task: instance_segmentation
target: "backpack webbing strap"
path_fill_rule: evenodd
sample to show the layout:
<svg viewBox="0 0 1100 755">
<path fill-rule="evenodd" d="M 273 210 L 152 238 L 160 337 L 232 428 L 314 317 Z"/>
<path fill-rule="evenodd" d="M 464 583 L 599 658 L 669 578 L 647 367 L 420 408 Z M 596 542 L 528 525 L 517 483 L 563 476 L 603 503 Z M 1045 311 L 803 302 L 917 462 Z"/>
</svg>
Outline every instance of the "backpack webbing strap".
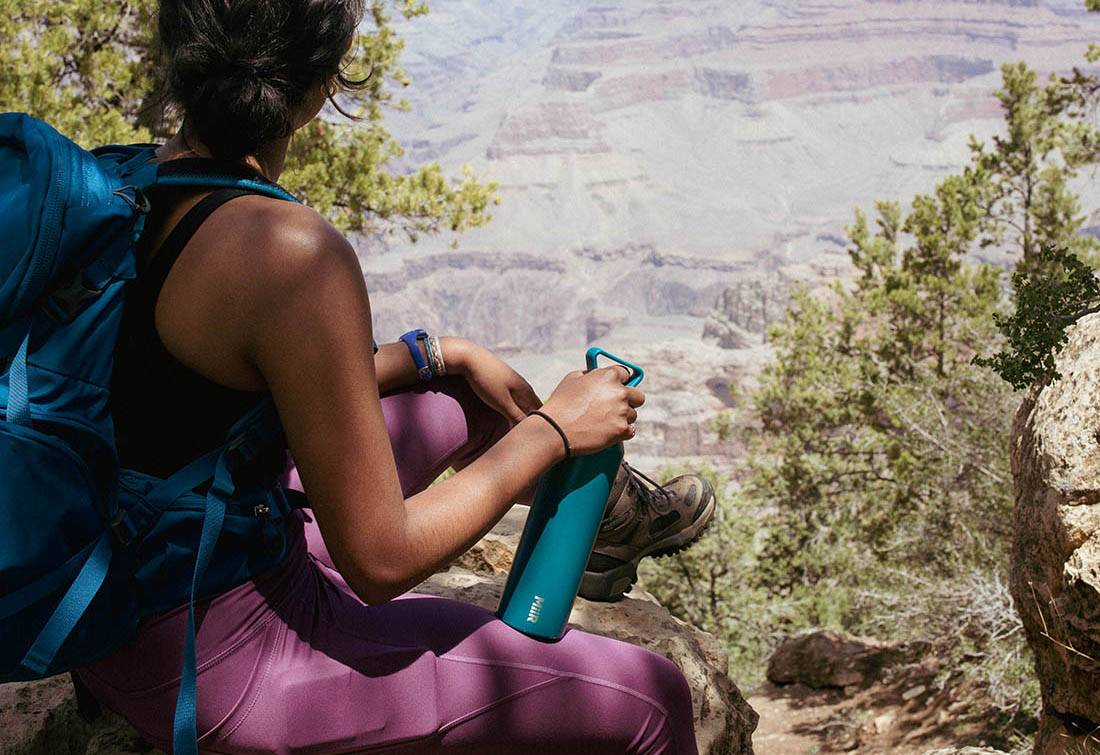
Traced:
<svg viewBox="0 0 1100 755">
<path fill-rule="evenodd" d="M 253 193 L 259 193 L 267 196 L 297 203 L 298 201 L 294 196 L 277 185 L 253 179 L 221 176 L 201 176 L 178 175 L 174 176 L 161 176 L 155 181 L 155 186 L 175 186 L 198 187 L 229 188 L 241 189 Z"/>
<path fill-rule="evenodd" d="M 157 484 L 150 491 L 148 495 L 149 499 L 157 501 L 166 506 L 174 502 L 179 496 L 191 491 L 200 484 L 212 480 L 216 473 L 218 460 L 224 449 L 224 445 L 202 455 Z"/>
<path fill-rule="evenodd" d="M 173 722 L 173 755 L 197 755 L 196 700 L 196 664 L 194 600 L 212 556 L 223 526 L 226 509 L 226 500 L 232 496 L 235 486 L 228 465 L 227 454 L 221 453 L 218 458 L 213 483 L 207 493 L 199 544 L 192 579 L 180 685 Z"/>
<path fill-rule="evenodd" d="M 61 646 L 71 633 L 101 587 L 109 569 L 113 551 L 109 536 L 106 532 L 100 538 L 69 589 L 21 662 L 23 666 L 39 675 L 45 674 Z"/>
<path fill-rule="evenodd" d="M 97 540 L 84 547 L 63 564 L 24 587 L 0 599 L 0 620 L 7 618 L 30 606 L 50 594 L 59 590 L 66 585 L 70 586 L 98 543 Z"/>
<path fill-rule="evenodd" d="M 201 158 L 180 158 L 157 164 L 152 186 L 172 186 L 238 188 L 297 203 L 298 199 L 280 185 L 267 179 L 259 172 L 245 164 L 221 159 Z"/>
<path fill-rule="evenodd" d="M 6 414 L 7 421 L 22 425 L 30 425 L 29 404 L 29 389 L 27 371 L 27 352 L 29 343 L 30 331 L 28 330 L 20 345 L 9 368 L 9 393 Z"/>
</svg>

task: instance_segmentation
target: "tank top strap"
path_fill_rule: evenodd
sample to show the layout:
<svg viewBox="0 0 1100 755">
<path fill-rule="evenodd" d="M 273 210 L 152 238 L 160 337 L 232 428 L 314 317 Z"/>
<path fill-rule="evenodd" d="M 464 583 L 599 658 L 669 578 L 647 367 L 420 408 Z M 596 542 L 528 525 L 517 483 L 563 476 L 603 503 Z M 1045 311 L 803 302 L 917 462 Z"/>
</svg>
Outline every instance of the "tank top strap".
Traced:
<svg viewBox="0 0 1100 755">
<path fill-rule="evenodd" d="M 154 303 L 172 267 L 187 244 L 205 220 L 218 208 L 234 198 L 254 193 L 244 189 L 234 188 L 215 189 L 194 205 L 172 229 L 151 259 L 143 257 L 137 260 L 138 274 L 144 288 Z"/>
</svg>

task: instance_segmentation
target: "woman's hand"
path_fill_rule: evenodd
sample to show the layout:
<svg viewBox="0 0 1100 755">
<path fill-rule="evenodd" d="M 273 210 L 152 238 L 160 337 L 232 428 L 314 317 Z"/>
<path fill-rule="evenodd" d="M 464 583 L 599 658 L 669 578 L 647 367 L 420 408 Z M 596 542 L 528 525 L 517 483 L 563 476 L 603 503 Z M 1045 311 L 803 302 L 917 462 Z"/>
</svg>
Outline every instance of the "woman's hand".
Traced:
<svg viewBox="0 0 1100 755">
<path fill-rule="evenodd" d="M 567 373 L 549 398 L 542 409 L 557 421 L 565 433 L 575 454 L 580 455 L 595 453 L 615 443 L 631 439 L 634 435 L 633 426 L 637 419 L 637 410 L 646 400 L 642 390 L 636 387 L 628 387 L 624 384 L 631 372 L 621 364 L 602 367 Z"/>
<path fill-rule="evenodd" d="M 541 408 L 542 402 L 528 382 L 510 366 L 486 348 L 466 339 L 451 337 L 444 337 L 439 340 L 448 373 L 463 374 L 473 391 L 489 406 L 515 423 L 521 422 L 531 411 Z"/>
</svg>

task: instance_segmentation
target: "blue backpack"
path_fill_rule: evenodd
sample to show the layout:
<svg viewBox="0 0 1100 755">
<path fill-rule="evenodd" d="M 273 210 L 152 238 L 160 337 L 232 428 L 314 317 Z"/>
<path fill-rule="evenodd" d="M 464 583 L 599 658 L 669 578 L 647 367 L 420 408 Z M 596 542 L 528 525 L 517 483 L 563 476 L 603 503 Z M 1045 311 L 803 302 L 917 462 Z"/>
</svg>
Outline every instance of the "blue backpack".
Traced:
<svg viewBox="0 0 1100 755">
<path fill-rule="evenodd" d="M 285 463 L 286 440 L 269 396 L 237 421 L 224 442 L 165 479 L 119 467 L 111 411 L 111 372 L 127 283 L 137 275 L 134 247 L 150 208 L 149 189 L 165 185 L 235 187 L 295 202 L 295 198 L 271 182 L 178 170 L 150 161 L 154 145 L 109 146 L 87 152 L 44 123 L 24 114 L 0 115 L 0 412 L 0 682 L 33 679 L 79 668 L 114 651 L 132 638 L 140 617 L 188 603 L 189 617 L 172 743 L 175 753 L 196 753 L 194 600 L 226 590 L 279 563 L 285 552 L 285 519 L 293 508 L 306 504 L 303 495 L 281 487 L 276 479 Z"/>
</svg>

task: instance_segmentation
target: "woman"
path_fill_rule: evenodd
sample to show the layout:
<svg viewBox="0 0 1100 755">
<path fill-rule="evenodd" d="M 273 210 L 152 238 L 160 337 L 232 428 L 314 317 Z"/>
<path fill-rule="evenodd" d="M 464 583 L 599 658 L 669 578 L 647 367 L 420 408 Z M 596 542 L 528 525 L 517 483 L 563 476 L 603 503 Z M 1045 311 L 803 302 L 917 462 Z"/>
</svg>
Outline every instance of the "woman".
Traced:
<svg viewBox="0 0 1100 755">
<path fill-rule="evenodd" d="M 356 256 L 347 241 L 314 210 L 258 195 L 175 189 L 158 197 L 137 250 L 148 265 L 129 299 L 115 374 L 116 427 L 122 465 L 164 476 L 220 440 L 236 418 L 268 392 L 274 399 L 312 509 L 291 519 L 288 554 L 277 568 L 201 604 L 197 638 L 199 747 L 212 752 L 342 752 L 378 748 L 388 752 L 695 752 L 690 695 L 680 671 L 666 659 L 628 644 L 571 630 L 554 645 L 531 640 L 475 606 L 405 592 L 470 547 L 567 452 L 590 453 L 631 437 L 643 393 L 623 385 L 625 369 L 615 366 L 568 374 L 543 405 L 524 379 L 485 349 L 459 338 L 440 338 L 436 379 L 420 383 L 409 344 L 387 344 L 373 355 L 369 298 Z M 156 150 L 157 161 L 208 157 L 208 167 L 278 180 L 292 132 L 310 121 L 338 86 L 353 86 L 339 71 L 362 13 L 362 0 L 162 0 L 159 28 L 170 93 L 186 116 L 180 133 Z M 162 748 L 170 742 L 186 607 L 145 620 L 134 643 L 79 673 L 89 690 Z M 597 575 L 698 536 L 713 510 L 713 494 L 693 477 L 651 492 L 623 468 L 590 570 Z M 427 486 L 447 466 L 460 471 L 438 486 Z"/>
</svg>

